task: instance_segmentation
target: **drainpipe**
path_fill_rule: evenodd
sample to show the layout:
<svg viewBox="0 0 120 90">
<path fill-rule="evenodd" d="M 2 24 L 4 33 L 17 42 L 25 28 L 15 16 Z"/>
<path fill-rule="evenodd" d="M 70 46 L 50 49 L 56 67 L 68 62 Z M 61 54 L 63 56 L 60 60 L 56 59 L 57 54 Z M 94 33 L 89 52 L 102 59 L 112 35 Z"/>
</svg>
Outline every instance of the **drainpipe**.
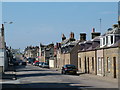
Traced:
<svg viewBox="0 0 120 90">
<path fill-rule="evenodd" d="M 95 75 L 97 75 L 97 50 L 95 50 L 95 67 L 96 65 L 95 71 Z"/>
</svg>

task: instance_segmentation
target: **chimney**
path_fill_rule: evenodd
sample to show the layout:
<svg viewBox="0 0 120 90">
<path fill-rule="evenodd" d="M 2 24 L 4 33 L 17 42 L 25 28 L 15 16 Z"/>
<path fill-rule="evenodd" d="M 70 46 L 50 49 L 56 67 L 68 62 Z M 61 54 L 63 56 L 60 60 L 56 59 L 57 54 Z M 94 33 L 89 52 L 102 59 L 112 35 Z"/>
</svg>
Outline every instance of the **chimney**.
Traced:
<svg viewBox="0 0 120 90">
<path fill-rule="evenodd" d="M 118 26 L 118 24 L 114 24 L 113 27 L 113 28 L 117 28 Z"/>
<path fill-rule="evenodd" d="M 64 34 L 62 34 L 62 40 L 63 42 L 66 38 Z"/>
<path fill-rule="evenodd" d="M 72 31 L 70 34 L 70 41 L 75 41 L 74 37 L 74 33 Z"/>
<path fill-rule="evenodd" d="M 96 37 L 101 35 L 101 33 L 99 32 L 95 32 L 95 28 L 92 29 L 91 38 L 94 39 Z"/>
<path fill-rule="evenodd" d="M 2 24 L 1 33 L 1 34 L 4 38 L 4 24 Z"/>
<path fill-rule="evenodd" d="M 70 38 L 74 39 L 74 33 L 72 31 L 70 34 Z"/>
<path fill-rule="evenodd" d="M 95 32 L 95 28 L 94 29 L 93 27 L 92 32 Z"/>
<path fill-rule="evenodd" d="M 118 16 L 118 26 L 120 29 L 120 16 Z"/>
<path fill-rule="evenodd" d="M 86 33 L 80 33 L 80 39 L 81 43 L 82 41 L 86 41 Z"/>
<path fill-rule="evenodd" d="M 120 21 L 118 21 L 118 26 L 120 29 Z"/>
</svg>

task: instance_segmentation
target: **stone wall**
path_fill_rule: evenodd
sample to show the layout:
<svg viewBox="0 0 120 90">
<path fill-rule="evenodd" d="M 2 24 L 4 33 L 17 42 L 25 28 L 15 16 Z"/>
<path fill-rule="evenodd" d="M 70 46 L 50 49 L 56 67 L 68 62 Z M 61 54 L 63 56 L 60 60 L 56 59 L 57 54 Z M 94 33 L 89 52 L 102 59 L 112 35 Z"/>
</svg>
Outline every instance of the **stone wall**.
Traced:
<svg viewBox="0 0 120 90">
<path fill-rule="evenodd" d="M 111 77 L 115 78 L 114 77 L 118 78 L 118 62 L 120 53 L 119 55 L 120 50 L 119 52 L 120 49 L 118 48 L 110 48 L 108 49 L 104 49 L 104 53 L 105 67 L 105 76 Z M 108 57 L 110 61 L 110 71 L 108 71 L 108 63 L 107 59 L 108 61 Z M 116 76 L 114 76 L 115 74 L 116 72 Z M 115 62 L 114 61 L 115 58 Z M 116 64 L 114 63 L 116 62 Z M 116 67 L 115 68 L 115 66 L 116 66 Z M 115 71 L 115 69 L 116 69 L 116 70 Z"/>
</svg>

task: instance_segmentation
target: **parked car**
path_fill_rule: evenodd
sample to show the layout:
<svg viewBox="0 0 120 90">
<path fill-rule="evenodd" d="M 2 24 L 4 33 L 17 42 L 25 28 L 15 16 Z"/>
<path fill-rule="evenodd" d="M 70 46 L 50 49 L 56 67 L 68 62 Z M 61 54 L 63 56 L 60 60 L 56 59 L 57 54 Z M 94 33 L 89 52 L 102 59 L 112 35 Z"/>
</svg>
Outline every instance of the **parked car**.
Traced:
<svg viewBox="0 0 120 90">
<path fill-rule="evenodd" d="M 27 61 L 30 65 L 31 64 L 35 61 L 35 58 L 28 58 Z"/>
<path fill-rule="evenodd" d="M 39 65 L 39 61 L 35 61 L 31 64 L 35 66 Z M 37 63 L 36 64 L 36 62 L 37 62 Z"/>
<path fill-rule="evenodd" d="M 77 69 L 75 65 L 69 64 L 67 64 L 63 66 L 61 72 L 63 74 L 77 74 Z"/>
<path fill-rule="evenodd" d="M 27 63 L 26 62 L 22 62 L 22 65 L 27 65 Z"/>
<path fill-rule="evenodd" d="M 42 66 L 44 62 L 39 62 L 39 67 L 43 67 Z"/>
<path fill-rule="evenodd" d="M 35 62 L 34 66 L 35 64 L 35 66 L 39 66 L 39 62 Z"/>
<path fill-rule="evenodd" d="M 49 65 L 48 64 L 44 62 L 42 65 L 42 68 L 49 68 Z"/>
</svg>

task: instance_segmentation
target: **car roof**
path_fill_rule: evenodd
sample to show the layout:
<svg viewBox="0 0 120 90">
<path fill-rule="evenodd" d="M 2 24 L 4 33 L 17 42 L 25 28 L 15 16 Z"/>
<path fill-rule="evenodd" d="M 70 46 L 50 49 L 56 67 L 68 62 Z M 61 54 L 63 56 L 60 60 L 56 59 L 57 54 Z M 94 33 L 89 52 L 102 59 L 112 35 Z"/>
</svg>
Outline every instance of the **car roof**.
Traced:
<svg viewBox="0 0 120 90">
<path fill-rule="evenodd" d="M 66 66 L 76 66 L 72 64 L 65 64 L 67 65 L 63 65 Z"/>
</svg>

